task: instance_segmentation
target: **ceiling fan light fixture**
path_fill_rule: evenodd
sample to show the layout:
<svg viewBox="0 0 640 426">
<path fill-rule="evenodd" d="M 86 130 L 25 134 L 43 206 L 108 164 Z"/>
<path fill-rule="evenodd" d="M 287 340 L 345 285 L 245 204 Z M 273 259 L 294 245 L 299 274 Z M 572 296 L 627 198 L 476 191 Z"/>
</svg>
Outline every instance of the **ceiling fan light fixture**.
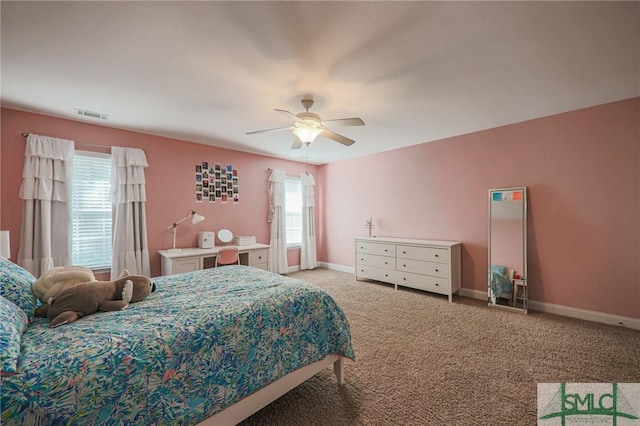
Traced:
<svg viewBox="0 0 640 426">
<path fill-rule="evenodd" d="M 350 146 L 355 143 L 355 140 L 346 137 L 331 130 L 325 127 L 327 122 L 331 126 L 361 126 L 365 125 L 364 121 L 358 117 L 335 119 L 326 121 L 322 121 L 319 115 L 308 111 L 313 105 L 313 99 L 306 97 L 302 99 L 302 104 L 306 111 L 296 114 L 286 110 L 280 109 L 275 109 L 275 111 L 283 114 L 294 120 L 292 126 L 246 132 L 247 135 L 272 131 L 291 130 L 295 137 L 291 149 L 298 149 L 304 145 L 308 146 L 309 144 L 313 143 L 316 137 L 321 134 L 325 137 L 346 146 Z"/>
<path fill-rule="evenodd" d="M 322 132 L 323 128 L 313 127 L 309 127 L 302 126 L 293 128 L 293 133 L 305 144 L 309 144 L 313 142 L 318 135 Z"/>
</svg>

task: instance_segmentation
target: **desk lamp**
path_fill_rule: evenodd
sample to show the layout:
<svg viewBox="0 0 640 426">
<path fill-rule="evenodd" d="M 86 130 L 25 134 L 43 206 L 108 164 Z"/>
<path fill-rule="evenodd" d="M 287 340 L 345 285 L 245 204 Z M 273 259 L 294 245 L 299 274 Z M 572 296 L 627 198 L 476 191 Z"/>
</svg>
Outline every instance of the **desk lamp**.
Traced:
<svg viewBox="0 0 640 426">
<path fill-rule="evenodd" d="M 173 233 L 173 246 L 169 251 L 177 251 L 181 249 L 176 248 L 176 229 L 177 225 L 190 218 L 192 224 L 196 224 L 201 222 L 206 218 L 192 210 L 183 218 L 174 223 L 166 228 Z"/>
</svg>

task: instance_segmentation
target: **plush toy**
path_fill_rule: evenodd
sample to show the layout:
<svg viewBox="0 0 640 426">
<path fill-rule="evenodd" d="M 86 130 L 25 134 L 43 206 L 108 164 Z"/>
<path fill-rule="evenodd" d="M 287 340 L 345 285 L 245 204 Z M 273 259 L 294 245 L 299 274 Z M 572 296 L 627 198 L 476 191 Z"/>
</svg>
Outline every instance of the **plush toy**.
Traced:
<svg viewBox="0 0 640 426">
<path fill-rule="evenodd" d="M 127 307 L 129 302 L 141 301 L 154 290 L 154 285 L 149 277 L 134 275 L 127 275 L 114 281 L 97 281 L 77 284 L 64 290 L 48 301 L 48 308 L 46 312 L 51 327 L 55 327 L 75 321 L 83 317 L 99 311 L 112 311 L 121 310 Z"/>
<path fill-rule="evenodd" d="M 91 269 L 81 266 L 68 266 L 64 267 L 55 267 L 51 269 L 44 274 L 31 285 L 32 292 L 40 301 L 43 304 L 35 310 L 35 317 L 47 317 L 48 300 L 55 297 L 64 290 L 77 284 L 88 282 L 95 281 L 95 277 Z"/>
</svg>

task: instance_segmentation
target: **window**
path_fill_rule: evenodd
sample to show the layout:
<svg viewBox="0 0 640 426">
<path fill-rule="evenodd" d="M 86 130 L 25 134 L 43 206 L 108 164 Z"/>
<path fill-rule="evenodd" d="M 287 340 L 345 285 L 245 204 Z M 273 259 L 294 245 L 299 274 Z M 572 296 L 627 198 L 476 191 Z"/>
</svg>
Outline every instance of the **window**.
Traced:
<svg viewBox="0 0 640 426">
<path fill-rule="evenodd" d="M 297 247 L 301 245 L 302 229 L 302 190 L 301 179 L 297 178 L 286 178 L 285 183 L 285 222 L 287 247 Z"/>
<path fill-rule="evenodd" d="M 94 269 L 111 269 L 112 223 L 112 205 L 110 197 L 111 187 L 111 162 L 110 155 L 98 153 L 79 151 L 75 151 L 73 166 L 72 196 L 71 251 L 72 264 L 84 266 Z"/>
</svg>

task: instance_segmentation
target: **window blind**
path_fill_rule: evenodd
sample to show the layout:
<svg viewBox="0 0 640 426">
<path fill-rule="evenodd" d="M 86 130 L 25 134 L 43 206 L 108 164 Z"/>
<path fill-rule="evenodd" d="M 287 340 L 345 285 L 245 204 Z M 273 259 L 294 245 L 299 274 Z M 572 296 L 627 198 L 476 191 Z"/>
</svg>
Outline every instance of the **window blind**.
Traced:
<svg viewBox="0 0 640 426">
<path fill-rule="evenodd" d="M 76 151 L 74 156 L 73 169 L 72 198 L 72 220 L 71 233 L 72 261 L 74 265 L 80 265 L 94 269 L 111 268 L 112 222 L 112 205 L 110 196 L 111 186 L 111 162 L 110 155 L 90 152 Z"/>
<path fill-rule="evenodd" d="M 299 246 L 301 243 L 302 227 L 302 190 L 301 179 L 297 178 L 286 178 L 285 183 L 285 218 L 286 238 L 287 246 Z"/>
</svg>

